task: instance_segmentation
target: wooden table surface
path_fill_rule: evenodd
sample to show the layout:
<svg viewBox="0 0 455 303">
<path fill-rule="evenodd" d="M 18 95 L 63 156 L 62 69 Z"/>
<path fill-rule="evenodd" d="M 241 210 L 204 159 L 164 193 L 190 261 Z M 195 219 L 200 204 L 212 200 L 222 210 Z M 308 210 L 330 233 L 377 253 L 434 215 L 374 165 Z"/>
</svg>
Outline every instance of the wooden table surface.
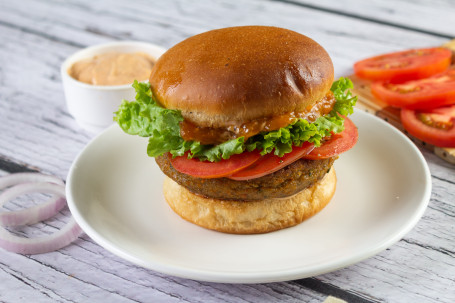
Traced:
<svg viewBox="0 0 455 303">
<path fill-rule="evenodd" d="M 449 0 L 347 1 L 316 0 L 272 1 L 177 1 L 96 1 L 56 0 L 40 1 L 26 0 L 18 1 L 0 0 L 0 175 L 23 171 L 38 171 L 55 175 L 65 179 L 72 161 L 94 135 L 81 129 L 67 112 L 59 70 L 60 65 L 67 56 L 84 47 L 114 40 L 136 40 L 147 41 L 167 48 L 188 37 L 214 28 L 252 24 L 280 26 L 308 35 L 323 45 L 332 57 L 337 76 L 351 74 L 354 61 L 376 54 L 409 48 L 440 45 L 455 36 L 455 3 Z M 0 302 L 306 302 L 322 302 L 330 295 L 352 302 L 455 302 L 455 166 L 445 162 L 426 150 L 421 150 L 430 168 L 433 190 L 428 208 L 415 228 L 396 244 L 375 256 L 349 267 L 316 277 L 286 282 L 253 285 L 208 283 L 173 277 L 136 266 L 108 252 L 84 235 L 71 245 L 56 252 L 31 256 L 11 253 L 0 249 Z M 17 233 L 34 234 L 53 231 L 67 220 L 69 212 L 65 211 L 56 218 L 45 223 L 23 228 Z"/>
</svg>

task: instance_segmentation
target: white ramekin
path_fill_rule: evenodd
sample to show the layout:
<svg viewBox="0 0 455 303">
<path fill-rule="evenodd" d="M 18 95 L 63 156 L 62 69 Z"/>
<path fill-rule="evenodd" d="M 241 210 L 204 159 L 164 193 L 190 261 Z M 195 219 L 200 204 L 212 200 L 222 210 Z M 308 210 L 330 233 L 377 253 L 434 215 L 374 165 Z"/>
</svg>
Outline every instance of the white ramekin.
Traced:
<svg viewBox="0 0 455 303">
<path fill-rule="evenodd" d="M 69 57 L 64 61 L 61 67 L 61 74 L 68 110 L 80 126 L 86 130 L 93 132 L 99 132 L 113 123 L 113 113 L 117 110 L 123 99 L 133 100 L 135 96 L 135 92 L 131 85 L 132 83 L 124 85 L 106 86 L 92 85 L 81 82 L 71 77 L 68 73 L 69 68 L 76 62 L 85 59 L 91 58 L 102 53 L 113 52 L 120 52 L 124 53 L 137 52 L 143 52 L 148 54 L 154 59 L 158 59 L 166 50 L 165 48 L 152 44 L 144 42 L 126 41 L 121 41 L 97 45 L 80 50 Z"/>
</svg>

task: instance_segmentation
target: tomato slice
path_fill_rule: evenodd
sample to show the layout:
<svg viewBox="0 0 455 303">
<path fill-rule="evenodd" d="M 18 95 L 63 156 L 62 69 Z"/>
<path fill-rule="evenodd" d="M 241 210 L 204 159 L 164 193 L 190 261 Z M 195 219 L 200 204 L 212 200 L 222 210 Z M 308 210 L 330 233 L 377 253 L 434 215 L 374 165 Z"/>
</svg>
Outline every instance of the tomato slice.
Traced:
<svg viewBox="0 0 455 303">
<path fill-rule="evenodd" d="M 452 104 L 455 104 L 455 68 L 451 68 L 444 72 L 426 79 L 410 81 L 399 84 L 395 84 L 383 82 L 377 82 L 372 84 L 371 89 L 374 96 L 392 106 L 397 107 L 402 107 L 410 109 L 423 109 L 434 108 Z"/>
<path fill-rule="evenodd" d="M 376 81 L 387 81 L 395 83 L 402 82 L 410 80 L 426 78 L 443 71 L 449 67 L 451 60 L 452 52 L 448 49 L 440 47 L 436 48 L 416 49 L 391 53 L 377 56 L 360 61 L 354 64 L 354 71 L 357 76 L 363 78 Z"/>
<path fill-rule="evenodd" d="M 188 159 L 186 154 L 183 156 L 172 158 L 171 154 L 169 153 L 170 160 L 173 167 L 179 172 L 200 178 L 218 178 L 230 175 L 250 165 L 259 160 L 261 156 L 259 151 L 253 151 L 251 152 L 245 152 L 241 154 L 237 154 L 232 156 L 226 160 L 222 159 L 221 161 L 217 162 L 201 161 L 197 159 Z"/>
<path fill-rule="evenodd" d="M 441 147 L 455 147 L 455 105 L 443 107 L 425 111 L 417 111 L 406 109 L 401 109 L 401 120 L 404 127 L 410 134 L 430 144 Z"/>
<path fill-rule="evenodd" d="M 282 157 L 277 156 L 273 154 L 268 154 L 262 157 L 251 165 L 227 177 L 234 180 L 246 180 L 258 178 L 276 171 L 294 162 L 310 152 L 314 149 L 314 144 L 306 142 L 300 147 L 294 146 L 292 151 L 286 154 Z"/>
<path fill-rule="evenodd" d="M 217 162 L 201 161 L 194 159 L 188 159 L 186 155 L 174 158 L 169 154 L 170 160 L 173 167 L 180 172 L 199 178 L 214 178 L 227 177 L 234 180 L 246 180 L 258 178 L 276 171 L 292 163 L 301 158 L 316 159 L 328 158 L 348 150 L 356 143 L 358 135 L 356 127 L 350 119 L 345 117 L 345 129 L 342 133 L 334 135 L 319 148 L 314 148 L 314 144 L 306 142 L 300 147 L 293 147 L 293 150 L 282 157 L 279 157 L 273 154 L 268 154 L 261 157 L 259 151 L 245 152 L 241 154 L 231 156 L 229 159 Z M 321 150 L 318 154 L 312 155 L 314 150 Z"/>
<path fill-rule="evenodd" d="M 358 139 L 358 132 L 357 128 L 353 122 L 349 118 L 345 117 L 344 124 L 345 128 L 343 132 L 333 135 L 319 147 L 317 147 L 312 151 L 308 154 L 302 157 L 302 158 L 314 160 L 323 159 L 329 158 L 340 154 L 352 148 L 356 143 Z"/>
</svg>

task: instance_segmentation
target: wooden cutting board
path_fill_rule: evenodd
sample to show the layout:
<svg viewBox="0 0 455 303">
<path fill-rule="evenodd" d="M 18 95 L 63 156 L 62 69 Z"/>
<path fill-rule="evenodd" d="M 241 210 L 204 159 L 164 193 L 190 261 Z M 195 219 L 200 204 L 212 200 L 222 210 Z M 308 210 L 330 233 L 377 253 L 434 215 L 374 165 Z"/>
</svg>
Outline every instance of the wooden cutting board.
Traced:
<svg viewBox="0 0 455 303">
<path fill-rule="evenodd" d="M 349 77 L 352 81 L 354 85 L 353 93 L 358 96 L 356 107 L 371 113 L 383 119 L 405 133 L 413 142 L 419 146 L 422 146 L 432 151 L 441 158 L 450 163 L 455 164 L 455 148 L 440 148 L 424 142 L 410 135 L 403 127 L 400 120 L 400 109 L 391 107 L 374 97 L 371 93 L 370 87 L 371 81 L 361 79 L 354 75 L 350 75 Z"/>
</svg>

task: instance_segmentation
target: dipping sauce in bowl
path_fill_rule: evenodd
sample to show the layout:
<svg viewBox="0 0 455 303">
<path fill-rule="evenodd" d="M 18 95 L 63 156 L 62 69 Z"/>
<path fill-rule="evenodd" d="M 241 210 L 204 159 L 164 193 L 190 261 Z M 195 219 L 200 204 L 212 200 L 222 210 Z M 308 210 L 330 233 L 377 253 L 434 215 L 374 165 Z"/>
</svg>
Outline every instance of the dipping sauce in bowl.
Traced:
<svg viewBox="0 0 455 303">
<path fill-rule="evenodd" d="M 68 74 L 75 79 L 88 84 L 97 85 L 121 85 L 133 83 L 134 80 L 143 81 L 147 80 L 154 64 L 154 60 L 148 54 L 140 52 L 130 53 L 111 52 L 97 55 L 92 58 L 79 61 L 73 64 L 68 71 Z"/>
<path fill-rule="evenodd" d="M 60 70 L 68 111 L 82 128 L 93 133 L 98 133 L 113 123 L 113 117 L 123 99 L 133 100 L 136 94 L 132 86 L 133 80 L 148 81 L 153 65 L 166 50 L 160 46 L 145 42 L 131 41 L 116 41 L 108 43 L 92 46 L 78 51 L 70 56 L 63 62 Z"/>
</svg>

